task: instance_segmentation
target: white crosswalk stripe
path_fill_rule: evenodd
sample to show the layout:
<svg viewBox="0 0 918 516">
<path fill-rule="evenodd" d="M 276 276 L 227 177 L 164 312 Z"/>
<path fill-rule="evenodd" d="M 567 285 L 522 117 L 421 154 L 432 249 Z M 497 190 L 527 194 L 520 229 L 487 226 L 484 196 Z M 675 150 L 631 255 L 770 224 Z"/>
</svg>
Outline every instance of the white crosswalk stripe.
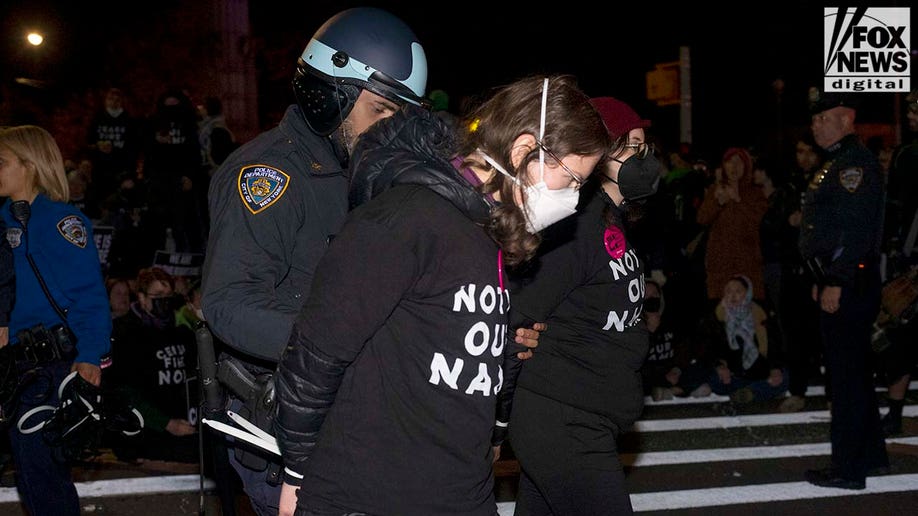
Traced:
<svg viewBox="0 0 918 516">
<path fill-rule="evenodd" d="M 888 514 L 870 510 L 871 498 L 863 496 L 888 493 L 892 496 L 918 497 L 918 436 L 908 435 L 887 439 L 887 446 L 914 447 L 904 469 L 887 475 L 868 477 L 864 490 L 826 489 L 803 482 L 803 471 L 828 465 L 831 452 L 829 437 L 830 414 L 828 410 L 815 410 L 793 413 L 774 412 L 734 414 L 728 397 L 712 395 L 704 398 L 682 398 L 653 402 L 648 397 L 643 420 L 639 420 L 630 432 L 639 444 L 637 453 L 626 448 L 619 454 L 629 479 L 643 473 L 644 478 L 635 482 L 639 487 L 630 491 L 634 512 L 672 511 L 708 508 L 720 514 L 746 515 L 750 504 L 802 504 L 805 512 L 819 508 L 820 500 L 833 499 L 856 509 L 851 514 L 859 513 L 861 503 L 865 514 Z M 512 500 L 498 498 L 499 516 L 512 516 L 516 504 Z M 689 479 L 683 485 L 671 481 L 656 483 L 652 478 L 669 470 L 669 477 L 683 475 Z M 903 417 L 918 417 L 918 405 L 906 405 L 903 409 Z M 817 386 L 808 388 L 807 397 L 825 397 L 824 388 Z M 669 438 L 682 435 L 678 449 L 661 449 L 662 443 L 679 440 Z M 771 472 L 783 461 L 796 461 L 777 474 Z M 911 382 L 912 395 L 918 387 L 918 382 Z M 684 446 L 697 441 L 703 441 L 700 446 Z M 886 415 L 888 408 L 882 407 L 879 412 Z M 821 399 L 811 405 L 825 405 Z M 674 474 L 670 468 L 680 468 Z M 896 460 L 890 455 L 895 469 Z"/>
</svg>

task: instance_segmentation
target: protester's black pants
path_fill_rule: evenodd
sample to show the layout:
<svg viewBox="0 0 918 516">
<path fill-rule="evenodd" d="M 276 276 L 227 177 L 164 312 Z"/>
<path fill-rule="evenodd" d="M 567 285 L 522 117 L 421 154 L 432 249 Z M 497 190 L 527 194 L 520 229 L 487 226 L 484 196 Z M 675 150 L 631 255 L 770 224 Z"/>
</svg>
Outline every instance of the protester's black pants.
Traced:
<svg viewBox="0 0 918 516">
<path fill-rule="evenodd" d="M 514 516 L 576 516 L 631 515 L 633 511 L 624 483 L 625 476 L 617 451 L 616 439 L 618 430 L 608 417 L 581 410 L 539 395 L 520 387 L 515 391 L 513 413 L 510 425 L 510 444 L 521 466 L 521 478 Z"/>
</svg>

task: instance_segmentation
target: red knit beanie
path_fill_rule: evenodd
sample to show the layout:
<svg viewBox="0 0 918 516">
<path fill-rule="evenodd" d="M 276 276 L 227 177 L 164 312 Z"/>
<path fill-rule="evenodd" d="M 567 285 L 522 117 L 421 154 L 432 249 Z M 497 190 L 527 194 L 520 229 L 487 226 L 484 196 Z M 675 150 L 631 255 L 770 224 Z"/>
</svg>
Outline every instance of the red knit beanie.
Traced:
<svg viewBox="0 0 918 516">
<path fill-rule="evenodd" d="M 651 126 L 651 121 L 642 119 L 628 104 L 612 97 L 597 97 L 591 99 L 591 103 L 600 115 L 612 139 L 615 140 L 636 128 L 645 128 Z"/>
</svg>

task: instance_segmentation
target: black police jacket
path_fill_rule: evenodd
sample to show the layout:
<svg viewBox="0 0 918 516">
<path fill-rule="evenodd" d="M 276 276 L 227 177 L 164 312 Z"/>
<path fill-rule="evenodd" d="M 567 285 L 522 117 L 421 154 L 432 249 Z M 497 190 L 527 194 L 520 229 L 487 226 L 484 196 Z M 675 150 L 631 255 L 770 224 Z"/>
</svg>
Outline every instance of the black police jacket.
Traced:
<svg viewBox="0 0 918 516">
<path fill-rule="evenodd" d="M 294 320 L 310 290 L 316 265 L 347 215 L 347 177 L 331 137 L 320 137 L 310 130 L 297 106 L 291 105 L 278 126 L 256 137 L 229 156 L 212 178 L 209 189 L 209 208 L 211 227 L 203 273 L 203 311 L 210 329 L 231 348 L 244 354 L 271 363 L 278 361 L 288 339 Z"/>
<path fill-rule="evenodd" d="M 885 187 L 878 160 L 860 141 L 856 135 L 849 134 L 828 149 L 828 160 L 820 171 L 815 174 L 804 195 L 800 240 L 801 256 L 810 263 L 818 262 L 823 278 L 816 278 L 824 285 L 851 286 L 859 269 L 874 269 L 878 264 L 884 214 Z"/>
</svg>

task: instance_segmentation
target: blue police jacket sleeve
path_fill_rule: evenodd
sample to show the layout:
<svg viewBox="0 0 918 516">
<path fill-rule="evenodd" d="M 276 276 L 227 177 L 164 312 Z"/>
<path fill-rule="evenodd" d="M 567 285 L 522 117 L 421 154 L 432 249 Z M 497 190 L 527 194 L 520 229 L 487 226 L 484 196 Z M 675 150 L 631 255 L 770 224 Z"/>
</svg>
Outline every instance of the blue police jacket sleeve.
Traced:
<svg viewBox="0 0 918 516">
<path fill-rule="evenodd" d="M 68 240 L 55 229 L 56 235 L 50 237 L 49 248 L 50 254 L 46 263 L 38 265 L 43 274 L 49 273 L 53 276 L 55 284 L 61 289 L 66 304 L 57 300 L 67 312 L 67 323 L 75 335 L 77 343 L 77 356 L 74 362 L 84 362 L 96 365 L 100 364 L 101 356 L 109 350 L 112 327 L 110 307 L 101 271 L 101 267 L 90 224 L 81 212 L 79 216 L 83 223 L 86 233 L 85 245 L 81 247 Z"/>
<path fill-rule="evenodd" d="M 0 219 L 0 327 L 7 326 L 15 297 L 14 270 L 13 257 L 11 248 L 6 236 L 6 227 L 3 219 Z"/>
</svg>

